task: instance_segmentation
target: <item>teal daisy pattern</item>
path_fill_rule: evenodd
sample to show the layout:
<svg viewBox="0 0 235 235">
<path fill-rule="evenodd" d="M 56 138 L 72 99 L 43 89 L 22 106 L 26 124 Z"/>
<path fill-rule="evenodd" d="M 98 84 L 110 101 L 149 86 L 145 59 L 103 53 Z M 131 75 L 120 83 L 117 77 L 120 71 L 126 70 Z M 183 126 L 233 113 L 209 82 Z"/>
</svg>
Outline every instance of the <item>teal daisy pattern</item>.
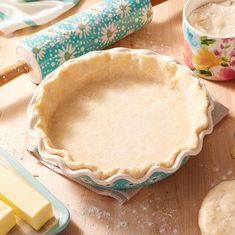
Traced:
<svg viewBox="0 0 235 235">
<path fill-rule="evenodd" d="M 48 28 L 43 30 L 36 34 L 23 40 L 23 42 L 33 53 L 40 67 L 43 78 L 62 64 L 70 59 L 78 57 L 90 51 L 101 49 L 123 38 L 133 32 L 141 28 L 145 25 L 151 22 L 153 14 L 150 0 L 104 0 L 104 1 L 86 10 L 57 23 Z"/>
</svg>

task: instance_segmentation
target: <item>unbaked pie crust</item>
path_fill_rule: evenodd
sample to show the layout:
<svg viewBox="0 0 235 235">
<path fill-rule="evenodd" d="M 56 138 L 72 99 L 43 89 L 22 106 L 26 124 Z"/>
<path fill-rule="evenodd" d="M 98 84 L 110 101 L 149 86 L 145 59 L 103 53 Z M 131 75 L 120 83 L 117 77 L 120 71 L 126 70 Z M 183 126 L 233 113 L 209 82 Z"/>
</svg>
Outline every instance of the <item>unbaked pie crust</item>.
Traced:
<svg viewBox="0 0 235 235">
<path fill-rule="evenodd" d="M 33 110 L 37 117 L 36 127 L 40 132 L 47 152 L 64 158 L 66 165 L 71 169 L 88 169 L 94 172 L 98 179 L 105 179 L 117 173 L 125 173 L 135 178 L 141 178 L 153 166 L 172 167 L 178 154 L 187 149 L 192 150 L 197 149 L 199 142 L 199 134 L 209 126 L 208 114 L 209 100 L 206 92 L 202 87 L 198 79 L 190 74 L 184 67 L 173 62 L 166 62 L 156 55 L 146 55 L 136 52 L 125 52 L 105 51 L 101 53 L 93 53 L 87 56 L 76 59 L 58 69 L 48 81 L 41 86 L 36 102 L 33 106 Z"/>
</svg>

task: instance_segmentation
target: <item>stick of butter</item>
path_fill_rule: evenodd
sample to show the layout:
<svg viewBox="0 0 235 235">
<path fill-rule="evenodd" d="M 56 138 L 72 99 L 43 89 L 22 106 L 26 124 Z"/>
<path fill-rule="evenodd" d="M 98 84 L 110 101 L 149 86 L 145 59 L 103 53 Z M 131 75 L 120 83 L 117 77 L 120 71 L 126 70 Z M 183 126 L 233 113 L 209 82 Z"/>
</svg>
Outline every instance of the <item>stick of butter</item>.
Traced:
<svg viewBox="0 0 235 235">
<path fill-rule="evenodd" d="M 28 224 L 32 226 L 35 230 L 39 230 L 49 219 L 53 217 L 53 211 L 51 203 L 22 179 L 16 174 L 5 168 L 0 165 L 0 199 L 6 203 L 13 208 L 15 214 L 24 221 Z"/>
<path fill-rule="evenodd" d="M 0 200 L 0 235 L 5 235 L 16 225 L 16 221 L 13 210 L 12 208 Z"/>
</svg>

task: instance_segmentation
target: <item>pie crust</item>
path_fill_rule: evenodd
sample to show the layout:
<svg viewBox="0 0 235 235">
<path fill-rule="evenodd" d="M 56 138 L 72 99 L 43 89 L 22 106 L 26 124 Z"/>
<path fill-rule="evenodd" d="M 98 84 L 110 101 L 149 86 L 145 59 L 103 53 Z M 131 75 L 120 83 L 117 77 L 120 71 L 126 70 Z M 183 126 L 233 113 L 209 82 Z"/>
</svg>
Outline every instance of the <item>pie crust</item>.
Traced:
<svg viewBox="0 0 235 235">
<path fill-rule="evenodd" d="M 63 158 L 68 168 L 73 170 L 84 169 L 89 169 L 100 179 L 105 179 L 117 173 L 125 173 L 134 178 L 141 178 L 152 166 L 173 167 L 176 158 L 183 150 L 195 150 L 199 144 L 199 134 L 208 128 L 209 122 L 208 114 L 209 98 L 198 79 L 182 66 L 174 62 L 166 62 L 160 56 L 152 55 L 146 55 L 136 52 L 124 52 L 108 50 L 98 53 L 94 53 L 81 57 L 63 65 L 41 86 L 35 103 L 33 107 L 33 111 L 37 118 L 35 126 L 39 131 L 47 153 Z"/>
</svg>

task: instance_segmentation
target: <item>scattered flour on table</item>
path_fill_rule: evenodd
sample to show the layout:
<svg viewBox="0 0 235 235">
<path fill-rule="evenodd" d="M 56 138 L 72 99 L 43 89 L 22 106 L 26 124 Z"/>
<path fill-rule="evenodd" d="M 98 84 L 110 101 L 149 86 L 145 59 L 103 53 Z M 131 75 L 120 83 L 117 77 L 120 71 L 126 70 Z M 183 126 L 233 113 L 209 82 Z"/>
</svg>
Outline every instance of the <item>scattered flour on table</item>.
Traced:
<svg viewBox="0 0 235 235">
<path fill-rule="evenodd" d="M 21 161 L 24 159 L 25 151 L 24 141 L 21 141 L 25 139 L 26 134 L 23 132 L 10 136 L 9 133 L 1 130 L 0 142 L 0 146 L 4 149 L 6 150 L 20 161 Z M 13 148 L 12 142 L 13 143 L 15 143 Z"/>
<path fill-rule="evenodd" d="M 142 208 L 143 211 L 147 211 L 149 207 L 149 205 L 143 205 Z"/>
<path fill-rule="evenodd" d="M 143 229 L 145 228 L 143 224 L 139 224 L 141 225 L 139 226 L 142 230 Z"/>
<path fill-rule="evenodd" d="M 107 233 L 108 231 L 111 235 L 113 226 L 119 230 L 125 230 L 129 228 L 129 227 L 133 228 L 133 235 L 141 235 L 150 228 L 155 230 L 157 234 L 170 234 L 174 235 L 179 234 L 177 228 L 178 220 L 176 214 L 178 208 L 161 207 L 160 201 L 164 198 L 160 197 L 153 198 L 148 198 L 144 201 L 134 208 L 127 204 L 118 206 L 114 215 L 110 210 L 103 209 L 96 205 L 88 207 L 82 208 L 77 215 L 80 216 L 91 216 L 97 219 L 97 224 L 99 220 L 103 222 L 107 221 L 112 221 L 115 223 L 111 226 L 110 224 L 106 225 Z M 97 226 L 95 222 L 93 226 Z M 133 221 L 133 214 L 135 219 Z M 91 224 L 88 225 L 91 226 Z"/>
<path fill-rule="evenodd" d="M 150 227 L 155 223 L 152 222 L 148 222 L 148 226 Z"/>
<path fill-rule="evenodd" d="M 128 223 L 128 221 L 123 221 L 125 220 L 121 221 L 118 221 L 117 226 L 117 228 L 123 228 L 127 227 Z"/>
<path fill-rule="evenodd" d="M 97 218 L 98 219 L 104 219 L 111 220 L 112 216 L 111 218 L 111 213 L 105 210 L 102 210 L 96 207 L 90 207 L 89 209 L 88 207 L 87 214 L 88 214 L 93 216 Z"/>
<path fill-rule="evenodd" d="M 219 172 L 220 169 L 217 167 L 215 167 L 213 168 L 215 172 Z"/>
<path fill-rule="evenodd" d="M 226 175 L 222 175 L 222 179 L 225 180 L 227 179 L 227 176 Z"/>
<path fill-rule="evenodd" d="M 215 185 L 215 183 L 213 182 L 209 185 L 212 187 L 216 186 Z"/>
</svg>

